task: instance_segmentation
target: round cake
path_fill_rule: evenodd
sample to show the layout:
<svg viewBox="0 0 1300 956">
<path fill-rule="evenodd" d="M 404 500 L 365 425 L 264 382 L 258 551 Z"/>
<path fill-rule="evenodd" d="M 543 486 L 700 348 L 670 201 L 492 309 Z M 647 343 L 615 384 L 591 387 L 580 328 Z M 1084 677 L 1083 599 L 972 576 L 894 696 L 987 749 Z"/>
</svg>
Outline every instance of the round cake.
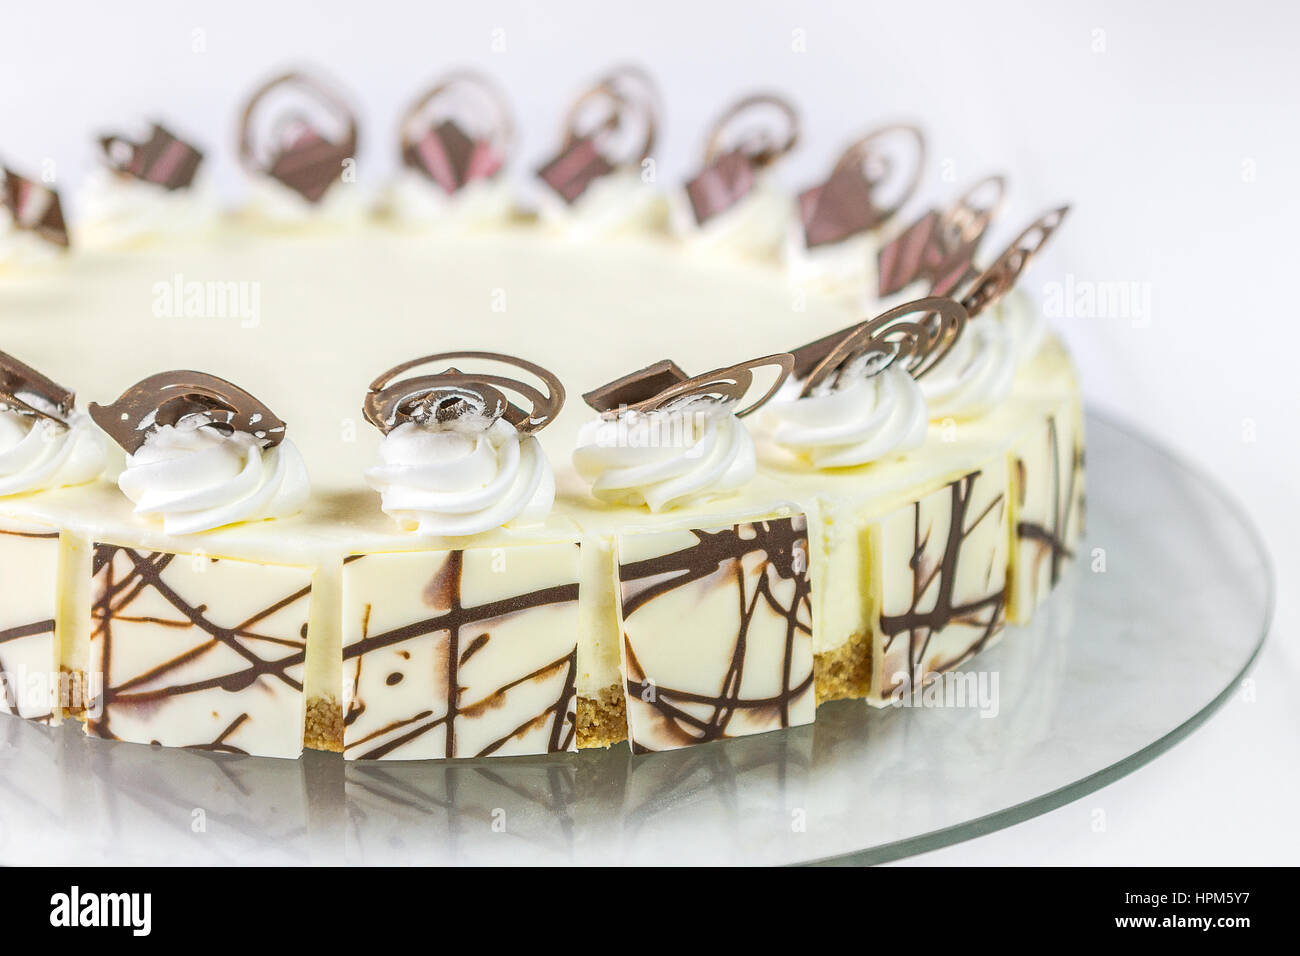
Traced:
<svg viewBox="0 0 1300 956">
<path fill-rule="evenodd" d="M 962 195 L 946 208 L 915 211 L 883 196 L 872 137 L 834 162 L 827 181 L 796 196 L 782 193 L 769 171 L 796 138 L 791 130 L 730 135 L 736 114 L 788 105 L 752 97 L 722 116 L 696 176 L 676 191 L 637 174 L 653 151 L 654 125 L 629 147 L 612 139 L 620 124 L 585 116 L 591 99 L 629 127 L 648 103 L 627 89 L 645 77 L 616 71 L 581 97 L 553 156 L 539 164 L 537 212 L 522 212 L 508 177 L 509 136 L 450 113 L 423 112 L 449 88 L 491 86 L 459 74 L 415 102 L 402 133 L 403 172 L 378 198 L 348 176 L 357 125 L 335 97 L 321 98 L 343 131 L 299 119 L 275 126 L 269 155 L 257 154 L 253 100 L 244 127 L 254 197 L 234 215 L 213 210 L 199 151 L 164 130 L 104 142 L 105 170 L 69 234 L 52 191 L 10 172 L 0 236 L 0 641 L 1 711 L 51 723 L 75 715 L 95 737 L 273 756 L 299 756 L 304 745 L 366 760 L 541 754 L 629 741 L 635 751 L 663 750 L 813 722 L 818 703 L 849 697 L 884 706 L 989 646 L 1010 623 L 1027 623 L 1070 559 L 1082 526 L 1082 412 L 1071 360 L 1013 281 L 1065 213 L 1054 209 L 1000 251 L 982 248 L 993 211 Z M 266 89 L 314 97 L 321 85 L 291 74 Z"/>
</svg>

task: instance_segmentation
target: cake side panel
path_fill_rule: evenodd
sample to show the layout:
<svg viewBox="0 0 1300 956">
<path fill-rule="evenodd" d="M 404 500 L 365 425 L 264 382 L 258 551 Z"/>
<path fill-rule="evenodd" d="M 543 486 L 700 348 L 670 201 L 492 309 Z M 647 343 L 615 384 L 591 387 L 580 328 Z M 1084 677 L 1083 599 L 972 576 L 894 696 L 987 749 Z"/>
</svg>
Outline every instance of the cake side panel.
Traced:
<svg viewBox="0 0 1300 956">
<path fill-rule="evenodd" d="M 578 543 L 556 544 L 358 555 L 346 560 L 343 570 L 343 750 L 347 759 L 420 759 L 538 754 L 577 750 Z"/>
<path fill-rule="evenodd" d="M 874 561 L 879 590 L 879 613 L 875 623 L 871 700 L 877 704 L 919 688 L 929 676 L 960 664 L 996 640 L 1004 630 L 1009 537 L 1008 472 L 1006 457 L 999 455 L 977 470 L 883 517 L 873 530 Z"/>
<path fill-rule="evenodd" d="M 0 712 L 44 723 L 57 723 L 61 716 L 57 694 L 59 683 L 59 651 L 56 639 L 60 537 L 58 530 L 40 524 L 0 517 Z"/>
<path fill-rule="evenodd" d="M 1035 425 L 1013 449 L 1010 462 L 1012 487 L 1012 549 L 1008 585 L 1008 614 L 1012 623 L 1027 624 L 1075 559 L 1077 548 L 1082 536 L 1084 512 L 1084 453 L 1082 424 L 1077 401 L 1063 404 Z"/>
<path fill-rule="evenodd" d="M 687 530 L 626 534 L 619 537 L 620 603 L 628 738 L 635 752 L 671 750 L 713 740 L 750 735 L 814 721 L 812 603 L 806 519 L 800 516 L 749 522 L 714 530 Z"/>
<path fill-rule="evenodd" d="M 94 547 L 89 671 L 91 683 L 100 689 L 87 711 L 86 732 L 92 736 L 169 746 L 265 756 L 298 757 L 302 751 L 304 706 L 302 682 L 311 595 L 311 569 L 268 565 L 191 553 L 156 552 L 102 543 Z"/>
</svg>

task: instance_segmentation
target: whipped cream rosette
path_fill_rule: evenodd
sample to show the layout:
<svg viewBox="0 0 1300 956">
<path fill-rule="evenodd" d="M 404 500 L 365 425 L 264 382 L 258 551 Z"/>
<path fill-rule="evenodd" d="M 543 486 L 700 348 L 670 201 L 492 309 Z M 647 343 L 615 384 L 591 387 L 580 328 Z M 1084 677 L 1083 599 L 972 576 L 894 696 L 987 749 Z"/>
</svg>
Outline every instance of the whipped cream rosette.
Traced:
<svg viewBox="0 0 1300 956">
<path fill-rule="evenodd" d="M 121 490 L 134 503 L 136 514 L 161 518 L 166 534 L 191 534 L 239 523 L 287 517 L 300 512 L 310 494 L 310 484 L 300 452 L 285 436 L 286 425 L 252 395 L 217 377 L 193 371 L 170 371 L 148 377 L 127 390 L 114 404 L 103 406 L 92 403 L 89 410 L 94 421 L 127 452 L 126 467 L 117 480 Z"/>
<path fill-rule="evenodd" d="M 58 192 L 44 184 L 22 176 L 6 167 L 0 167 L 3 179 L 0 189 L 0 269 L 11 266 L 31 266 L 51 260 L 69 248 L 69 237 Z"/>
<path fill-rule="evenodd" d="M 787 353 L 780 353 L 690 378 L 672 361 L 664 360 L 585 394 L 582 398 L 601 415 L 581 428 L 572 461 L 577 472 L 592 485 L 592 495 L 604 501 L 646 506 L 654 513 L 728 493 L 747 483 L 756 473 L 756 460 L 752 437 L 739 419 L 755 411 L 774 396 L 789 375 L 795 360 Z M 754 370 L 767 366 L 777 369 L 775 381 L 758 400 L 743 404 L 754 384 Z"/>
<path fill-rule="evenodd" d="M 799 287 L 858 300 L 872 289 L 879 234 L 917 190 L 926 155 L 924 134 L 911 125 L 893 125 L 874 130 L 851 144 L 841 154 L 826 180 L 798 194 L 796 219 L 790 224 L 785 243 L 785 260 L 792 281 Z"/>
<path fill-rule="evenodd" d="M 925 441 L 929 416 L 920 380 L 935 369 L 961 340 L 966 323 L 966 310 L 960 304 L 948 298 L 931 297 L 898 306 L 877 317 L 794 350 L 795 364 L 791 381 L 766 412 L 775 443 L 822 469 L 859 466 L 920 447 Z"/>
<path fill-rule="evenodd" d="M 1035 353 L 1045 335 L 1041 320 L 1025 300 L 1007 298 L 1029 261 L 1038 253 L 1062 222 L 1070 207 L 1058 207 L 1035 220 L 1000 254 L 989 268 L 955 289 L 971 320 L 969 329 L 952 352 L 922 384 L 932 418 L 967 418 L 981 415 L 996 407 L 1010 394 L 1020 365 Z"/>
<path fill-rule="evenodd" d="M 677 231 L 695 248 L 744 257 L 768 258 L 778 253 L 795 209 L 793 199 L 778 187 L 771 174 L 776 162 L 794 149 L 799 137 L 799 117 L 793 105 L 780 96 L 760 92 L 743 98 L 728 108 L 712 127 L 704 152 L 703 165 L 675 198 L 674 215 Z"/>
<path fill-rule="evenodd" d="M 0 352 L 0 497 L 87 483 L 98 477 L 106 465 L 106 448 L 103 438 L 85 414 L 76 410 L 74 394 L 8 354 Z"/>
<path fill-rule="evenodd" d="M 530 362 L 497 353 L 466 351 L 441 353 L 419 358 L 390 369 L 371 384 L 363 405 L 364 416 L 383 433 L 379 464 L 366 471 L 366 482 L 381 495 L 381 508 L 405 530 L 424 535 L 462 538 L 503 526 L 542 522 L 549 514 L 556 494 L 553 470 L 534 434 L 553 420 L 566 400 L 563 386 L 552 373 Z M 525 371 L 542 381 L 545 392 L 525 382 L 497 374 L 464 373 L 453 367 L 436 374 L 400 377 L 418 366 L 451 361 L 501 364 Z M 529 411 L 509 401 L 507 392 L 520 396 L 531 406 Z"/>
<path fill-rule="evenodd" d="M 508 102 L 497 86 L 487 77 L 469 70 L 447 74 L 409 106 L 400 123 L 400 147 L 401 170 L 386 192 L 385 208 L 391 218 L 403 224 L 417 227 L 466 231 L 503 225 L 515 215 L 514 197 L 504 170 L 513 142 L 513 123 Z"/>
<path fill-rule="evenodd" d="M 267 82 L 252 95 L 243 112 L 240 129 L 239 156 L 250 176 L 248 201 L 244 210 L 250 219 L 276 226 L 292 226 L 319 223 L 343 223 L 361 219 L 369 213 L 369 202 L 356 178 L 355 160 L 358 138 L 357 119 L 345 100 L 323 83 L 300 72 L 286 72 Z"/>
<path fill-rule="evenodd" d="M 613 69 L 577 97 L 566 114 L 560 149 L 536 170 L 541 185 L 537 207 L 542 221 L 571 238 L 587 240 L 660 226 L 665 217 L 664 201 L 655 187 L 651 154 L 656 142 L 661 113 L 658 90 L 649 75 L 638 67 L 625 65 Z"/>
<path fill-rule="evenodd" d="M 115 133 L 99 139 L 104 164 L 91 172 L 79 191 L 80 218 L 77 224 L 78 243 L 94 246 L 119 246 L 157 237 L 199 232 L 214 225 L 220 214 L 219 200 L 212 182 L 200 172 L 204 155 L 195 147 L 155 122 L 146 136 L 135 139 Z"/>
</svg>

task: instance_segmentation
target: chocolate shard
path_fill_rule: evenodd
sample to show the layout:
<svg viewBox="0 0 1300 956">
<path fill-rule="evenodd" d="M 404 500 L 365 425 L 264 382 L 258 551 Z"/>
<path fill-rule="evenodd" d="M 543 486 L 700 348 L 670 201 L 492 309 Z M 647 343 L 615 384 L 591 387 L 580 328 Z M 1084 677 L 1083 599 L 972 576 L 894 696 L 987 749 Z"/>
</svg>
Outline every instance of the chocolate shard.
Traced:
<svg viewBox="0 0 1300 956">
<path fill-rule="evenodd" d="M 69 237 L 57 191 L 4 168 L 4 190 L 1 202 L 9 212 L 15 229 L 31 232 L 50 243 L 66 249 L 69 245 Z"/>
<path fill-rule="evenodd" d="M 732 207 L 751 192 L 755 184 L 755 166 L 751 156 L 740 150 L 732 150 L 713 159 L 686 185 L 687 196 L 697 225 L 702 225 Z"/>
<path fill-rule="evenodd" d="M 651 399 L 668 389 L 688 380 L 689 376 L 673 361 L 666 359 L 624 376 L 598 388 L 583 394 L 582 399 L 594 410 L 601 413 L 616 411 L 620 408 L 639 404 Z"/>
<path fill-rule="evenodd" d="M 342 176 L 343 161 L 351 157 L 350 150 L 325 138 L 313 127 L 304 123 L 295 126 L 286 138 L 282 148 L 276 155 L 267 171 L 269 175 L 295 191 L 312 204 L 319 202 L 330 187 Z"/>
<path fill-rule="evenodd" d="M 25 415 L 37 416 L 65 426 L 75 404 L 75 395 L 73 391 L 57 384 L 39 372 L 5 352 L 0 352 L 0 406 Z"/>
<path fill-rule="evenodd" d="M 490 143 L 473 139 L 449 118 L 430 130 L 404 149 L 403 155 L 406 165 L 421 172 L 450 195 L 455 193 L 471 182 L 492 177 L 503 165 L 502 157 Z"/>
<path fill-rule="evenodd" d="M 883 296 L 894 294 L 917 280 L 926 281 L 931 295 L 946 295 L 971 278 L 975 273 L 973 261 L 983 235 L 982 231 L 972 238 L 961 235 L 945 234 L 943 214 L 936 210 L 931 210 L 883 247 L 878 254 L 879 294 Z"/>
<path fill-rule="evenodd" d="M 571 204 L 577 200 L 595 180 L 614 171 L 614 167 L 597 148 L 594 137 L 577 137 L 568 141 L 558 154 L 539 168 L 536 174 L 567 203 Z"/>
<path fill-rule="evenodd" d="M 162 187 L 169 191 L 186 188 L 191 185 L 203 158 L 202 152 L 155 122 L 148 140 L 137 144 L 117 134 L 100 137 L 100 144 L 110 165 L 118 172 Z"/>
<path fill-rule="evenodd" d="M 798 198 L 799 211 L 805 238 L 805 245 L 809 248 L 835 243 L 875 228 L 881 222 L 881 216 L 872 199 L 872 185 L 860 168 L 856 166 L 838 166 L 826 183 L 802 192 Z"/>
<path fill-rule="evenodd" d="M 310 203 L 318 203 L 335 183 L 341 180 L 345 161 L 355 157 L 357 145 L 357 125 L 355 117 L 344 100 L 322 84 L 303 74 L 292 72 L 277 76 L 257 90 L 245 107 L 241 120 L 240 158 L 247 169 L 270 176 L 297 193 Z M 265 98 L 274 91 L 291 87 L 331 114 L 343 131 L 336 140 L 319 130 L 312 122 L 295 112 L 280 112 L 272 129 L 274 141 L 265 149 L 255 142 L 254 121 Z"/>
<path fill-rule="evenodd" d="M 278 445 L 285 437 L 286 425 L 270 409 L 249 393 L 227 381 L 205 373 L 183 370 L 176 370 L 153 375 L 133 385 L 115 402 L 107 406 L 91 403 L 88 410 L 92 420 L 129 454 L 134 454 L 157 428 L 175 424 L 187 415 L 201 413 L 209 416 L 214 426 L 231 431 L 240 431 L 255 436 L 266 449 Z"/>
</svg>

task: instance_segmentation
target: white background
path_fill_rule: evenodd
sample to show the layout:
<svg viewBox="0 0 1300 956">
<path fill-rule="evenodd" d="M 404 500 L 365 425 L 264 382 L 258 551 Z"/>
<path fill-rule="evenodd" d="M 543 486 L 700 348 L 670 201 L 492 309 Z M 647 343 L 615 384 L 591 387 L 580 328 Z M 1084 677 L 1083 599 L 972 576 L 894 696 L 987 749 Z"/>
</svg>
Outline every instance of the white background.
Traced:
<svg viewBox="0 0 1300 956">
<path fill-rule="evenodd" d="M 8 3 L 5 12 L 0 159 L 34 173 L 53 158 L 60 183 L 75 183 L 93 160 L 91 133 L 156 116 L 209 148 L 227 190 L 239 186 L 233 151 L 235 113 L 253 83 L 286 64 L 318 64 L 343 83 L 363 117 L 360 175 L 378 183 L 394 166 L 393 128 L 404 103 L 447 67 L 473 64 L 495 75 L 514 99 L 522 135 L 521 173 L 555 145 L 560 112 L 578 87 L 614 61 L 637 60 L 656 74 L 669 109 L 659 169 L 674 180 L 694 161 L 706 123 L 736 94 L 761 85 L 788 92 L 803 108 L 807 135 L 784 172 L 791 187 L 822 175 L 846 141 L 881 121 L 915 117 L 931 134 L 927 195 L 938 198 L 988 171 L 1006 170 L 1012 186 L 1004 230 L 1063 199 L 1075 205 L 1065 231 L 1029 279 L 1034 292 L 1069 273 L 1082 282 L 1138 282 L 1151 293 L 1152 314 L 1056 320 L 1078 357 L 1090 402 L 1134 419 L 1216 475 L 1253 514 L 1273 552 L 1281 592 L 1273 635 L 1253 674 L 1255 699 L 1242 695 L 1174 751 L 1115 785 L 1034 821 L 921 858 L 925 862 L 1163 863 L 1300 861 L 1296 796 L 1300 791 L 1300 658 L 1292 638 L 1300 610 L 1288 584 L 1300 574 L 1299 338 L 1295 273 L 1300 206 L 1300 8 L 1264 3 L 712 3 L 385 4 L 381 2 L 225 3 Z M 1097 808 L 1105 811 L 1106 830 L 1094 831 Z"/>
</svg>

